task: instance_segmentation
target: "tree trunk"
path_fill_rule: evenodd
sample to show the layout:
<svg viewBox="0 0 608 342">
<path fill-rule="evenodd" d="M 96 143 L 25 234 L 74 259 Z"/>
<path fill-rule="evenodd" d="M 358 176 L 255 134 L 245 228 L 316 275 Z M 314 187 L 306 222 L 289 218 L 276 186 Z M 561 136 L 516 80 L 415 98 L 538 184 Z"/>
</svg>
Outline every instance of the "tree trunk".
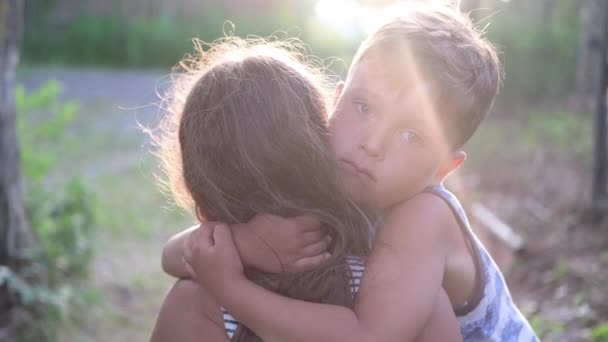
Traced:
<svg viewBox="0 0 608 342">
<path fill-rule="evenodd" d="M 577 66 L 575 90 L 573 102 L 574 110 L 579 113 L 587 113 L 591 108 L 591 99 L 593 96 L 595 87 L 594 70 L 597 63 L 596 61 L 599 57 L 599 50 L 598 45 L 602 34 L 601 29 L 602 25 L 601 2 L 605 0 L 585 0 L 581 7 L 581 36 L 577 61 Z"/>
<path fill-rule="evenodd" d="M 0 4 L 0 264 L 5 265 L 19 257 L 19 251 L 33 242 L 31 230 L 27 221 L 23 201 L 23 180 L 21 175 L 19 147 L 16 132 L 16 113 L 14 93 L 16 70 L 19 55 L 18 48 L 21 26 L 23 1 L 19 0 L 3 0 Z"/>
<path fill-rule="evenodd" d="M 16 70 L 18 59 L 18 45 L 20 36 L 23 0 L 1 0 L 0 5 L 0 265 L 7 266 L 13 270 L 21 258 L 20 253 L 24 248 L 31 247 L 34 241 L 32 232 L 27 220 L 23 200 L 23 180 L 21 174 L 19 148 L 16 131 L 16 113 L 14 93 Z M 10 340 L 14 338 L 10 323 L 13 304 L 5 286 L 0 286 L 0 340 Z"/>
<path fill-rule="evenodd" d="M 606 140 L 607 141 L 607 100 L 608 74 L 608 3 L 602 2 L 600 7 L 601 29 L 601 34 L 598 42 L 599 56 L 596 69 L 597 74 L 596 89 L 597 94 L 595 119 L 594 126 L 595 132 L 594 155 L 594 169 L 592 190 L 593 192 L 593 207 L 597 214 L 606 208 L 606 196 L 608 176 L 607 170 L 608 164 Z"/>
</svg>

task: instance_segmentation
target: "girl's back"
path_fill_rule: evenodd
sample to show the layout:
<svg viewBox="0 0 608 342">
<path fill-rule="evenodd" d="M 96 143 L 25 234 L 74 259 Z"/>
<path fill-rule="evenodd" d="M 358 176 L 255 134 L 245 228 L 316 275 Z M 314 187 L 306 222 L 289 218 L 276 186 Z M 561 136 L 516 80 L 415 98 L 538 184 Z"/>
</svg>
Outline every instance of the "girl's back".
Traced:
<svg viewBox="0 0 608 342">
<path fill-rule="evenodd" d="M 270 275 L 248 270 L 249 279 L 275 291 L 294 298 L 350 306 L 352 298 L 346 254 L 363 254 L 367 247 L 367 225 L 364 218 L 342 193 L 334 173 L 335 168 L 327 146 L 327 106 L 321 75 L 285 48 L 294 42 L 249 41 L 236 38 L 228 38 L 212 45 L 204 53 L 202 44 L 198 44 L 200 57 L 181 64 L 183 73 L 179 77 L 169 102 L 169 115 L 164 119 L 159 140 L 159 153 L 176 201 L 194 212 L 200 221 L 220 221 L 230 224 L 248 222 L 257 212 L 286 216 L 313 214 L 319 218 L 333 239 L 331 249 L 332 259 L 319 269 L 299 274 Z M 258 338 L 244 326 L 236 332 L 236 340 L 249 340 Z"/>
</svg>

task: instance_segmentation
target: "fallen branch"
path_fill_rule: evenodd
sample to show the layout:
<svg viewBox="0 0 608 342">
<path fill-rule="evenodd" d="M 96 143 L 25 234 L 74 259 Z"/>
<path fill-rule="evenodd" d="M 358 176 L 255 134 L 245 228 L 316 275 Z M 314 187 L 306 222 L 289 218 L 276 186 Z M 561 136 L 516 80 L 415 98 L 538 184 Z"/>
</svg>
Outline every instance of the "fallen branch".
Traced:
<svg viewBox="0 0 608 342">
<path fill-rule="evenodd" d="M 486 228 L 487 228 L 490 233 L 514 250 L 520 250 L 524 245 L 522 237 L 516 233 L 513 229 L 501 220 L 482 204 L 476 202 L 472 204 L 471 212 L 474 218 Z"/>
</svg>

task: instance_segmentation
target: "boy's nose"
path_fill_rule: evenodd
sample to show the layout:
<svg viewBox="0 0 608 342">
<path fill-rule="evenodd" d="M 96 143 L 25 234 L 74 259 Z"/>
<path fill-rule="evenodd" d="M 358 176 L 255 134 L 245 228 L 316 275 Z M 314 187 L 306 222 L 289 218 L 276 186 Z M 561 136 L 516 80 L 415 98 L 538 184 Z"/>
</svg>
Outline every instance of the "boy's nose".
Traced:
<svg viewBox="0 0 608 342">
<path fill-rule="evenodd" d="M 365 151 L 368 156 L 377 161 L 383 160 L 384 156 L 384 138 L 382 132 L 379 130 L 374 131 L 373 129 L 362 142 L 359 147 L 364 151 Z"/>
</svg>

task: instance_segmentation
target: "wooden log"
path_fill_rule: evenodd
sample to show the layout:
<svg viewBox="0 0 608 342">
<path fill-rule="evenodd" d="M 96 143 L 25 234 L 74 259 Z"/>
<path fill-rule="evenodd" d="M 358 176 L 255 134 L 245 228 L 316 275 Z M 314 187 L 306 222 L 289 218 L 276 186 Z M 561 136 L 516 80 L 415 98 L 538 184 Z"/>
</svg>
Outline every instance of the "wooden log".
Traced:
<svg viewBox="0 0 608 342">
<path fill-rule="evenodd" d="M 471 212 L 476 221 L 483 225 L 493 236 L 510 248 L 516 251 L 522 249 L 524 244 L 523 238 L 514 231 L 511 227 L 501 220 L 487 208 L 478 202 L 474 202 L 471 207 Z"/>
</svg>

